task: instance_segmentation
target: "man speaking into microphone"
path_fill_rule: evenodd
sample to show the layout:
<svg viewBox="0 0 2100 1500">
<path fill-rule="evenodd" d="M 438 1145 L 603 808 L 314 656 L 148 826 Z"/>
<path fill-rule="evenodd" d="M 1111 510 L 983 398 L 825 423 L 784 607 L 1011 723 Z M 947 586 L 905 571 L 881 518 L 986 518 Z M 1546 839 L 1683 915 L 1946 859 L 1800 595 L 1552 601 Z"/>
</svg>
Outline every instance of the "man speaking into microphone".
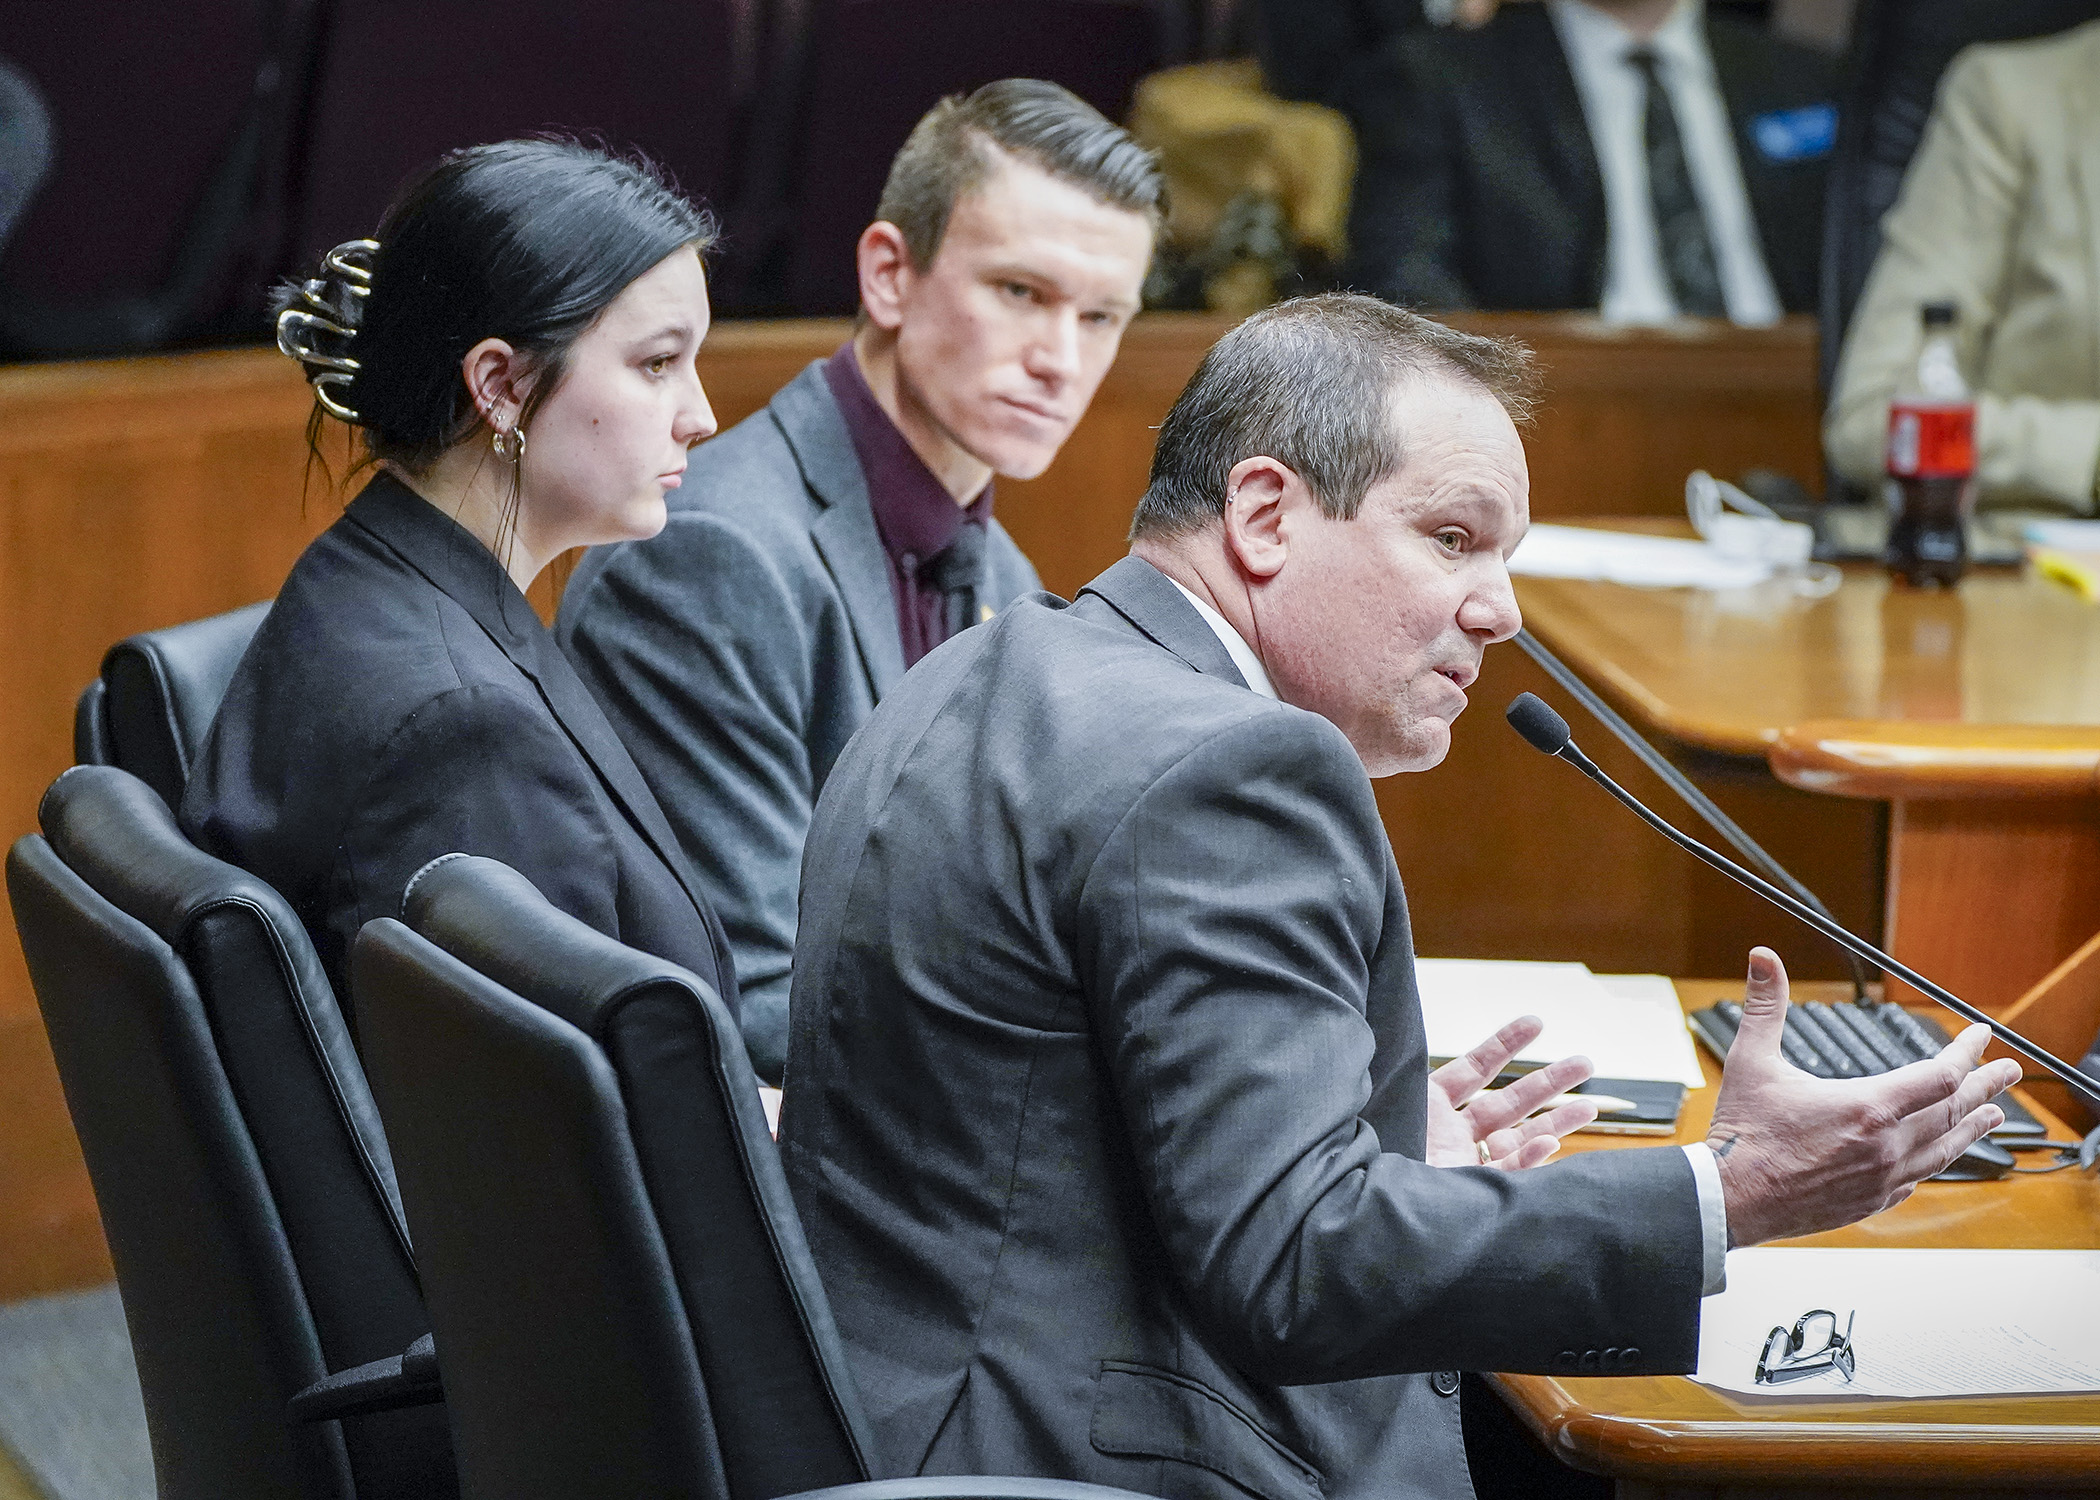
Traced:
<svg viewBox="0 0 2100 1500">
<path fill-rule="evenodd" d="M 1937 1059 L 1867 1080 L 1822 1082 L 1780 1059 L 1786 976 L 1769 950 L 1752 952 L 1744 1021 L 1706 1144 L 1582 1155 L 1536 1171 L 1591 1113 L 1583 1103 L 1524 1118 L 1588 1071 L 1576 1058 L 1480 1093 L 1536 1026 L 1514 1021 L 1458 1062 L 1427 1069 L 1404 896 L 1369 780 L 1438 764 L 1486 648 L 1520 626 L 1505 561 L 1527 527 L 1527 472 L 1516 426 L 1530 400 L 1530 359 L 1518 345 L 1461 334 L 1362 296 L 1330 295 L 1273 306 L 1220 340 L 1166 419 L 1126 557 L 1066 604 L 1038 595 L 932 653 L 881 705 L 839 761 L 817 807 L 805 859 L 783 1126 L 789 1177 L 891 1473 L 1026 1473 L 1089 1480 L 1171 1498 L 1466 1496 L 1457 1370 L 1671 1374 L 1694 1366 L 1701 1296 L 1722 1287 L 1725 1248 L 1833 1227 L 1889 1207 L 1995 1125 L 2014 1064 L 1977 1065 L 1987 1034 L 1972 1027 Z"/>
</svg>

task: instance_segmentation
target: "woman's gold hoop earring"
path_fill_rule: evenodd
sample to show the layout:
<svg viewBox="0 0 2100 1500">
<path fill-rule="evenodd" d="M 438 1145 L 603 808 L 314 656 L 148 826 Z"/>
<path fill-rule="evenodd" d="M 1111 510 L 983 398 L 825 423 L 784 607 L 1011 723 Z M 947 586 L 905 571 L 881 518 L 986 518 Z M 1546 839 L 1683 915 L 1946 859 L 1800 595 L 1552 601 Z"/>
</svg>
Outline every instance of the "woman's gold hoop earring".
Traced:
<svg viewBox="0 0 2100 1500">
<path fill-rule="evenodd" d="M 491 446 L 497 456 L 514 464 L 522 461 L 526 443 L 522 428 L 514 428 L 507 434 L 500 429 L 492 429 Z"/>
</svg>

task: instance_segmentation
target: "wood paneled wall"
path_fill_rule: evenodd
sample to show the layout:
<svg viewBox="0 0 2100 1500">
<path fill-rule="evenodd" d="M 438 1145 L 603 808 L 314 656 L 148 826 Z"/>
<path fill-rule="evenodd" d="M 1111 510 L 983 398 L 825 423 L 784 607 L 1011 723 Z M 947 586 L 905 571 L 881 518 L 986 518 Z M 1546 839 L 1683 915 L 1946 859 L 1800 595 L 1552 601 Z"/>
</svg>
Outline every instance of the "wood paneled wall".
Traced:
<svg viewBox="0 0 2100 1500">
<path fill-rule="evenodd" d="M 270 596 L 306 541 L 332 519 L 342 500 L 316 472 L 306 486 L 307 387 L 276 353 L 258 350 L 0 370 L 0 836 L 31 832 L 40 791 L 70 762 L 72 702 L 113 640 Z M 1579 956 L 1601 967 L 1732 973 L 1743 938 L 1714 909 L 1704 882 L 1595 809 L 1584 788 L 1509 753 L 1493 713 L 1522 676 L 1520 662 L 1493 659 L 1452 761 L 1437 773 L 1385 783 L 1380 797 L 1408 875 L 1423 952 Z M 1727 475 L 1759 463 L 1811 480 L 1819 470 L 1813 327 L 1798 320 L 1770 330 L 1611 331 L 1582 316 L 1471 315 L 1463 326 L 1526 338 L 1540 353 L 1548 399 L 1529 438 L 1535 516 L 1679 512 L 1684 473 L 1699 465 Z M 999 513 L 1052 588 L 1067 595 L 1118 556 L 1160 419 L 1224 323 L 1204 317 L 1153 316 L 1134 326 L 1089 415 L 1050 472 L 1033 482 L 1001 484 Z M 10 922 L 0 934 L 0 1300 L 95 1282 L 110 1274 L 92 1204 Z M 704 378 L 723 427 L 749 415 L 808 361 L 828 354 L 849 332 L 843 321 L 720 324 L 702 354 Z M 1748 783 L 1735 810 L 1761 835 L 1799 823 L 1790 794 Z M 1841 916 L 1877 877 L 1854 861 L 1831 897 Z M 545 610 L 566 570 L 557 568 L 535 593 Z"/>
</svg>

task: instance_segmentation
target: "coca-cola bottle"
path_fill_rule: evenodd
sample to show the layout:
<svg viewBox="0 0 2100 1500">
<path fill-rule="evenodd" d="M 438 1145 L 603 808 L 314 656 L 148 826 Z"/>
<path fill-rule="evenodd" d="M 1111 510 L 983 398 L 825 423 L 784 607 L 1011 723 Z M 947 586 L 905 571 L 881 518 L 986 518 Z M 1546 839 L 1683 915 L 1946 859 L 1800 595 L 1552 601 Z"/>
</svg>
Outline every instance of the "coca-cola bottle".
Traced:
<svg viewBox="0 0 2100 1500">
<path fill-rule="evenodd" d="M 1975 402 L 1958 366 L 1954 340 L 1955 305 L 1940 301 L 1923 306 L 1924 343 L 1911 379 L 1891 401 L 1885 462 L 1885 494 L 1891 521 L 1885 559 L 1891 574 L 1911 585 L 1952 585 L 1963 575 L 1967 561 L 1965 522 L 1973 509 L 1975 485 Z"/>
</svg>

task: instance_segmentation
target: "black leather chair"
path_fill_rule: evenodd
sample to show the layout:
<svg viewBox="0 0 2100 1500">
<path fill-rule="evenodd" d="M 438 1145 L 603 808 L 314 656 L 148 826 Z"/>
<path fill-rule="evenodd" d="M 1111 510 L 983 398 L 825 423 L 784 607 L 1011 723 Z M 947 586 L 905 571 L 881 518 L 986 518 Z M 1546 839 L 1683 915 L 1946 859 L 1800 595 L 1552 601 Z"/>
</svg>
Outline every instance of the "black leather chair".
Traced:
<svg viewBox="0 0 2100 1500">
<path fill-rule="evenodd" d="M 1880 246 L 1880 221 L 1897 198 L 1905 171 L 1920 142 L 1942 74 L 1959 50 L 1974 43 L 2043 36 L 2100 17 L 2100 0 L 1862 0 L 1855 15 L 1846 62 L 1838 140 L 1827 184 L 1820 294 L 1821 368 L 1823 390 L 1831 390 L 1843 335 Z M 1948 233 L 1963 233 L 1962 225 L 1949 225 Z"/>
<path fill-rule="evenodd" d="M 18 930 L 116 1268 L 145 1403 L 160 1500 L 284 1497 L 299 1500 L 389 1500 L 457 1493 L 419 1286 L 385 1140 L 339 1010 L 300 923 L 271 887 L 187 843 L 164 802 L 141 781 L 113 767 L 73 767 L 49 788 L 38 813 L 44 832 L 16 842 L 6 877 Z"/>
<path fill-rule="evenodd" d="M 352 948 L 352 981 L 370 1075 L 391 1133 L 441 1349 L 465 1495 L 511 1499 L 643 1496 L 759 1500 L 817 1489 L 866 1500 L 977 1496 L 1025 1500 L 1110 1500 L 1126 1492 L 1040 1479 L 916 1479 L 860 1484 L 882 1470 L 765 1121 L 737 1026 L 711 989 L 687 971 L 617 943 L 550 906 L 522 876 L 493 860 L 448 855 L 411 881 L 402 921 L 368 922 Z"/>
<path fill-rule="evenodd" d="M 80 694 L 75 713 L 75 761 L 81 764 L 117 766 L 131 772 L 152 787 L 171 808 L 179 809 L 189 772 L 239 662 L 271 604 L 267 601 L 219 615 L 137 635 L 119 642 L 105 654 L 98 677 Z"/>
</svg>

